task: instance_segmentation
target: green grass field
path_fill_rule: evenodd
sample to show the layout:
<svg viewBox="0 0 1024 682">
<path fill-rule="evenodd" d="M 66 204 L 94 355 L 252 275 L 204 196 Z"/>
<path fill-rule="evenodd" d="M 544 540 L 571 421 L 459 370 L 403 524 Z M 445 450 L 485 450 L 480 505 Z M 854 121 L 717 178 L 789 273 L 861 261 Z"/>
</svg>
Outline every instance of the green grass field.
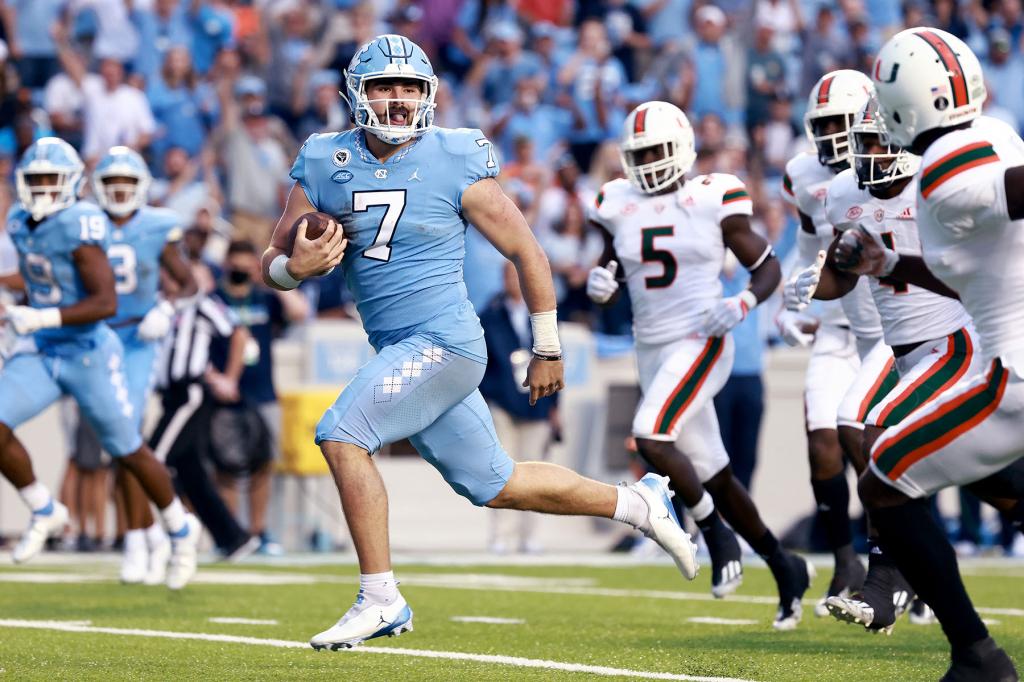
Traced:
<svg viewBox="0 0 1024 682">
<path fill-rule="evenodd" d="M 913 626 L 902 620 L 891 637 L 869 635 L 857 627 L 814 618 L 810 605 L 798 631 L 778 634 L 770 628 L 772 586 L 766 569 L 748 567 L 745 582 L 736 598 L 719 601 L 706 600 L 707 574 L 688 584 L 668 565 L 645 565 L 608 567 L 496 565 L 402 565 L 397 569 L 403 592 L 415 611 L 415 631 L 393 639 L 374 640 L 369 647 L 343 652 L 313 652 L 303 642 L 339 617 L 355 597 L 354 566 L 202 566 L 199 581 L 178 594 L 159 588 L 118 585 L 114 562 L 81 564 L 45 559 L 31 568 L 0 568 L 0 678 L 41 680 L 180 679 L 224 680 L 247 679 L 534 680 L 624 679 L 660 673 L 666 680 L 698 676 L 747 680 L 936 680 L 947 668 L 946 646 L 938 626 Z M 1024 564 L 967 565 L 967 584 L 996 638 L 1018 662 L 1024 660 Z M 444 651 L 533 660 L 513 666 L 506 660 L 458 660 Z M 552 662 L 619 669 L 601 677 L 596 670 L 576 672 L 550 667 Z M 522 624 L 461 622 L 465 616 L 523 620 Z M 211 617 L 277 621 L 263 624 L 217 623 Z M 696 624 L 691 618 L 729 619 L 742 624 Z M 228 635 L 232 641 L 202 641 L 206 634 Z M 827 578 L 819 576 L 811 594 L 819 594 Z"/>
</svg>

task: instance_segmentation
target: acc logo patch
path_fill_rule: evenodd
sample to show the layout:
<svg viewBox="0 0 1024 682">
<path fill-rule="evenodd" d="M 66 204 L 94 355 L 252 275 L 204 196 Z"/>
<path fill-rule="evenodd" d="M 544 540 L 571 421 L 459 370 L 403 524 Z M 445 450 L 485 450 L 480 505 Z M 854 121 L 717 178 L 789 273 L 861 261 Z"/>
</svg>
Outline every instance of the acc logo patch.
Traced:
<svg viewBox="0 0 1024 682">
<path fill-rule="evenodd" d="M 331 176 L 331 180 L 337 183 L 342 184 L 346 183 L 353 179 L 354 175 L 349 171 L 345 170 L 341 170 L 336 172 Z"/>
<path fill-rule="evenodd" d="M 351 159 L 351 152 L 347 149 L 338 149 L 334 151 L 332 158 L 332 163 L 338 167 L 344 167 L 348 165 Z"/>
<path fill-rule="evenodd" d="M 880 208 L 875 210 L 873 215 L 874 219 L 878 222 L 882 222 L 884 218 L 885 214 L 883 209 Z"/>
<path fill-rule="evenodd" d="M 847 210 L 846 217 L 849 219 L 855 219 L 861 216 L 864 210 L 859 206 L 853 206 Z"/>
</svg>

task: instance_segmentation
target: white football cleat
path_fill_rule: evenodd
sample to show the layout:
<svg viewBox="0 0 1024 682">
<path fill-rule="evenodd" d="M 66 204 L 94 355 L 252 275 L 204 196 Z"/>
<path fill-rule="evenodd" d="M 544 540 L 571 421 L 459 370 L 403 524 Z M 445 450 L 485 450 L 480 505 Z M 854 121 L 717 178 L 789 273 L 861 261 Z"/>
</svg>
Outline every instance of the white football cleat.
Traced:
<svg viewBox="0 0 1024 682">
<path fill-rule="evenodd" d="M 892 634 L 894 623 L 882 626 L 875 624 L 875 610 L 868 602 L 852 597 L 833 596 L 827 598 L 826 602 L 829 613 L 840 622 L 863 625 L 866 630 L 876 633 L 881 632 L 888 636 Z"/>
<path fill-rule="evenodd" d="M 55 500 L 51 500 L 50 504 L 44 509 L 32 514 L 29 527 L 11 553 L 14 563 L 22 563 L 31 559 L 43 549 L 48 538 L 59 535 L 68 521 L 68 510 L 64 505 Z"/>
<path fill-rule="evenodd" d="M 629 487 L 638 492 L 648 506 L 647 529 L 640 529 L 645 535 L 653 540 L 672 557 L 680 571 L 686 579 L 693 580 L 697 575 L 699 568 L 697 557 L 697 546 L 692 540 L 690 535 L 682 528 L 671 503 L 671 498 L 674 493 L 667 487 L 669 478 L 650 473 Z"/>
<path fill-rule="evenodd" d="M 169 589 L 176 590 L 181 589 L 189 582 L 196 572 L 197 564 L 198 545 L 202 528 L 200 523 L 194 515 L 190 513 L 185 516 L 186 523 L 181 536 L 177 537 L 170 535 L 171 553 L 167 568 L 167 576 L 166 583 Z"/>
<path fill-rule="evenodd" d="M 161 585 L 166 583 L 167 569 L 171 554 L 171 544 L 169 538 L 165 535 L 163 541 L 149 546 L 148 560 L 147 565 L 147 571 L 143 580 L 143 584 L 148 585 Z"/>
<path fill-rule="evenodd" d="M 400 594 L 391 605 L 370 604 L 360 592 L 355 603 L 334 626 L 314 636 L 310 641 L 310 645 L 317 650 L 327 649 L 334 651 L 351 648 L 366 640 L 384 636 L 393 637 L 413 630 L 413 612 L 405 600 Z"/>
<path fill-rule="evenodd" d="M 120 579 L 122 583 L 129 584 L 138 584 L 143 582 L 147 574 L 149 565 L 149 553 L 144 544 L 142 547 L 129 550 L 126 548 L 123 554 L 120 572 Z"/>
</svg>

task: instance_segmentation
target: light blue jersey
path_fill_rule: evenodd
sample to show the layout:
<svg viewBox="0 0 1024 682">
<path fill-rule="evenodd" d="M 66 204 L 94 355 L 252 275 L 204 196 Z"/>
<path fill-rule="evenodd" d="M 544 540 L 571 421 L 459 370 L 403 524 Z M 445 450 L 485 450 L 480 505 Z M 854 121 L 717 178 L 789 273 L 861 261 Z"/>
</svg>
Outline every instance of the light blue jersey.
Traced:
<svg viewBox="0 0 1024 682">
<path fill-rule="evenodd" d="M 319 211 L 335 216 L 350 242 L 341 265 L 371 343 L 377 350 L 418 334 L 434 340 L 457 354 L 483 362 L 487 358 L 482 329 L 468 297 L 463 278 L 466 221 L 462 213 L 462 192 L 481 178 L 496 177 L 499 169 L 489 140 L 477 129 L 448 129 L 432 127 L 413 144 L 381 163 L 366 148 L 363 131 L 355 129 L 339 133 L 313 135 L 305 142 L 291 170 L 291 177 L 300 183 L 310 203 Z"/>
<path fill-rule="evenodd" d="M 118 297 L 118 310 L 116 315 L 107 322 L 117 329 L 131 322 L 138 322 L 156 304 L 160 280 L 161 255 L 166 244 L 180 239 L 182 235 L 181 220 L 177 213 L 168 209 L 143 206 L 123 225 L 112 225 L 109 245 L 107 251 L 115 277 L 115 286 Z"/>
<path fill-rule="evenodd" d="M 106 216 L 94 203 L 79 201 L 71 206 L 47 217 L 32 227 L 29 213 L 17 204 L 8 212 L 6 229 L 18 250 L 20 270 L 26 283 L 30 305 L 35 308 L 66 307 L 76 303 L 87 296 L 72 255 L 82 245 L 94 245 L 106 249 L 109 243 L 110 225 Z M 94 332 L 103 323 L 94 323 L 39 330 L 34 334 L 38 343 L 69 341 Z"/>
</svg>

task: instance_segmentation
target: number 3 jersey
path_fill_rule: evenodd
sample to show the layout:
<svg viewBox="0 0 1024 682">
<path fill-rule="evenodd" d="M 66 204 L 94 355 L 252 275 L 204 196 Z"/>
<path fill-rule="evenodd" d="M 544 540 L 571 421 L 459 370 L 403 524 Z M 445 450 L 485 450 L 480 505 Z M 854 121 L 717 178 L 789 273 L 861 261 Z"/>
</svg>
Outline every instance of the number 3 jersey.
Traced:
<svg viewBox="0 0 1024 682">
<path fill-rule="evenodd" d="M 722 296 L 720 278 L 726 252 L 720 222 L 730 215 L 752 215 L 752 202 L 743 184 L 735 175 L 710 174 L 690 179 L 676 192 L 652 196 L 635 189 L 626 179 L 616 179 L 604 185 L 590 213 L 590 219 L 602 226 L 612 237 L 615 251 L 626 278 L 633 309 L 635 336 L 645 344 L 660 344 L 700 333 L 705 314 Z"/>
<path fill-rule="evenodd" d="M 117 327 L 140 321 L 156 303 L 158 291 L 162 252 L 166 244 L 180 240 L 182 236 L 181 222 L 177 213 L 168 209 L 143 206 L 122 226 L 112 224 L 110 239 L 107 251 L 115 277 L 115 286 L 118 297 L 118 310 L 116 315 L 107 322 L 112 326 Z"/>
<path fill-rule="evenodd" d="M 848 169 L 838 174 L 829 186 L 825 206 L 829 222 L 840 232 L 860 226 L 878 236 L 887 247 L 902 254 L 921 257 L 921 246 L 916 220 L 917 177 L 913 178 L 898 196 L 887 199 L 875 198 L 868 190 L 859 188 L 854 170 Z M 869 277 L 870 289 L 881 318 L 885 343 L 894 346 L 918 343 L 947 336 L 970 322 L 970 317 L 958 301 L 916 286 L 885 278 Z"/>
<path fill-rule="evenodd" d="M 462 213 L 462 195 L 466 188 L 481 179 L 497 176 L 499 170 L 490 143 L 479 130 L 431 128 L 412 144 L 381 163 L 367 150 L 362 130 L 312 135 L 304 144 L 292 168 L 291 177 L 297 181 L 316 210 L 336 217 L 349 241 L 341 266 L 371 344 L 377 349 L 399 342 L 414 333 L 424 333 L 457 353 L 482 361 L 486 358 L 482 327 L 469 301 L 463 278 L 466 220 Z"/>
<path fill-rule="evenodd" d="M 75 264 L 73 254 L 79 247 L 91 245 L 106 249 L 109 242 L 109 225 L 106 215 L 94 203 L 79 201 L 73 205 L 47 217 L 33 226 L 29 213 L 17 204 L 8 211 L 6 229 L 18 251 L 20 271 L 26 283 L 29 303 L 34 308 L 68 307 L 88 296 Z M 95 330 L 102 322 L 39 330 L 33 335 L 38 342 L 59 342 L 73 340 Z"/>
</svg>

